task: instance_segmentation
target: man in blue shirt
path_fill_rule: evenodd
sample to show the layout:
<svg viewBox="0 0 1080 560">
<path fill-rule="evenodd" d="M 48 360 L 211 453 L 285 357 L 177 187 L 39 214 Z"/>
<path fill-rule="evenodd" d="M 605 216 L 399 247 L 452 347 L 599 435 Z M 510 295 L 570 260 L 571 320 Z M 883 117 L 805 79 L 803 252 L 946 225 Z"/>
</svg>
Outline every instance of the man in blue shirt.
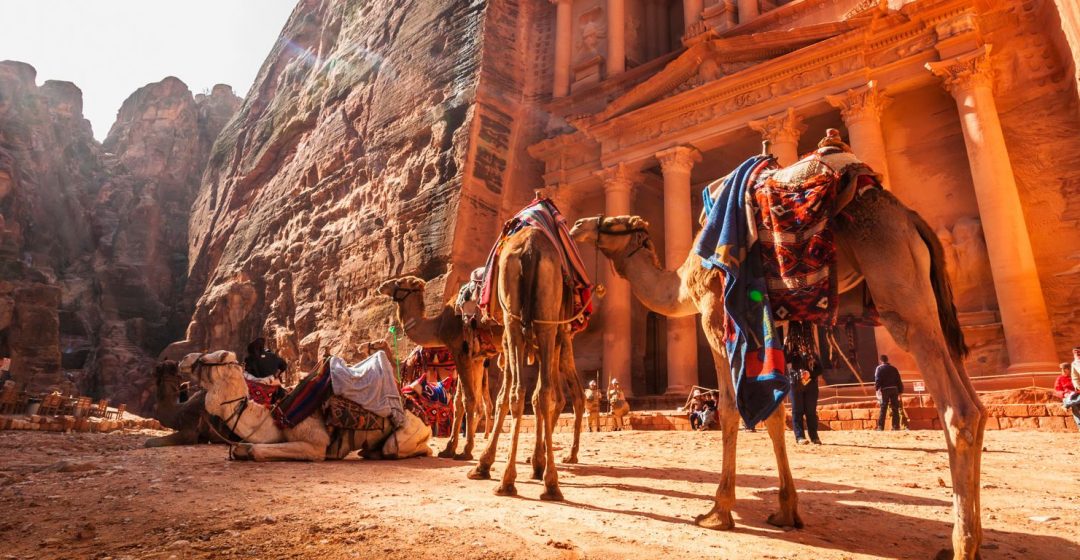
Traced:
<svg viewBox="0 0 1080 560">
<path fill-rule="evenodd" d="M 892 409 L 892 429 L 895 431 L 900 429 L 900 402 L 899 397 L 903 392 L 903 384 L 898 370 L 889 363 L 888 355 L 880 355 L 881 362 L 875 371 L 875 390 L 879 396 L 880 409 L 877 426 L 878 431 L 884 430 L 887 407 Z"/>
</svg>

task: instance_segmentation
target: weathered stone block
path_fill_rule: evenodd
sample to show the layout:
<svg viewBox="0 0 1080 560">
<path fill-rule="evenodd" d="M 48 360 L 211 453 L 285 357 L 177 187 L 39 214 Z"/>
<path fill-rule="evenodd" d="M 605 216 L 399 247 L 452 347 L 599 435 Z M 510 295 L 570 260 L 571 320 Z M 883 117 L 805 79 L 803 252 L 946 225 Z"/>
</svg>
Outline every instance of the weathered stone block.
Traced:
<svg viewBox="0 0 1080 560">
<path fill-rule="evenodd" d="M 1019 418 L 1028 416 L 1028 405 L 1018 404 L 1008 404 L 1004 406 L 1004 413 L 1006 417 Z"/>
</svg>

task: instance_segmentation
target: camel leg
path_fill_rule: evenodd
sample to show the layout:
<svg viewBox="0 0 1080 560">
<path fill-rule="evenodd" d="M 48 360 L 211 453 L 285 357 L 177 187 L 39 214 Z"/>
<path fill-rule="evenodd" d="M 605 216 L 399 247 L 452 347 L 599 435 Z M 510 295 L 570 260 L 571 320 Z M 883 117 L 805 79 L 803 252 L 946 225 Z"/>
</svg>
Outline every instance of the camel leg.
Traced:
<svg viewBox="0 0 1080 560">
<path fill-rule="evenodd" d="M 237 456 L 241 458 L 245 454 L 257 462 L 288 460 L 315 461 L 321 461 L 325 460 L 326 446 L 320 446 L 311 442 L 298 441 L 284 443 L 268 444 L 241 444 L 237 450 Z"/>
<path fill-rule="evenodd" d="M 563 463 L 572 464 L 578 463 L 578 456 L 585 404 L 584 389 L 577 371 L 573 355 L 572 336 L 568 332 L 560 330 L 558 347 L 559 357 L 559 367 L 560 373 L 568 384 L 574 412 L 574 431 L 572 448 L 568 456 L 563 459 Z M 561 405 L 557 411 L 561 412 Z"/>
<path fill-rule="evenodd" d="M 545 468 L 543 472 L 545 491 L 540 496 L 540 500 L 561 501 L 563 496 L 559 488 L 556 462 L 554 456 L 553 433 L 558 417 L 565 402 L 562 397 L 563 380 L 560 373 L 560 345 L 556 340 L 557 335 L 556 327 L 537 328 L 539 367 L 539 379 L 536 391 L 539 408 L 537 418 L 543 417 L 543 432 L 545 444 Z"/>
<path fill-rule="evenodd" d="M 481 377 L 480 404 L 483 415 L 483 432 L 485 440 L 490 438 L 494 421 L 494 409 L 495 405 L 490 393 L 489 378 L 487 368 L 481 366 Z"/>
<path fill-rule="evenodd" d="M 150 438 L 144 442 L 144 447 L 147 448 L 171 446 L 190 445 L 194 445 L 198 443 L 197 433 L 192 430 L 182 430 L 166 436 Z"/>
<path fill-rule="evenodd" d="M 436 455 L 441 458 L 454 458 L 456 451 L 460 431 L 460 427 L 466 411 L 466 407 L 464 403 L 464 392 L 462 388 L 464 384 L 459 377 L 458 389 L 455 394 L 453 400 L 453 418 L 451 426 L 451 433 L 448 442 L 443 450 Z"/>
<path fill-rule="evenodd" d="M 495 405 L 494 422 L 492 430 L 492 434 L 485 447 L 474 470 L 470 471 L 467 477 L 474 480 L 491 479 L 490 470 L 493 465 L 499 439 L 505 419 L 510 407 L 510 394 L 512 381 L 510 368 L 508 364 L 503 368 L 501 385 Z M 509 357 L 504 352 L 504 357 Z"/>
<path fill-rule="evenodd" d="M 775 526 L 802 528 L 803 524 L 797 510 L 798 499 L 786 451 L 785 440 L 784 409 L 781 404 L 764 422 L 773 445 L 773 450 L 777 463 L 780 484 L 779 489 L 779 502 L 780 510 L 768 517 L 767 522 Z"/>
<path fill-rule="evenodd" d="M 714 504 L 710 511 L 696 518 L 697 525 L 708 529 L 726 530 L 734 528 L 732 512 L 735 502 L 736 452 L 738 432 L 740 421 L 735 398 L 733 382 L 731 378 L 729 362 L 721 351 L 724 347 L 722 336 L 724 328 L 724 313 L 721 300 L 707 295 L 698 306 L 703 310 L 701 321 L 713 352 L 719 389 L 717 413 L 722 435 L 722 450 L 721 479 L 715 495 Z"/>
<path fill-rule="evenodd" d="M 532 399 L 533 410 L 535 419 L 535 443 L 533 453 L 528 462 L 532 469 L 531 479 L 535 480 L 543 480 L 546 463 L 546 453 L 547 443 L 545 425 L 547 423 L 545 403 L 541 402 L 540 384 L 539 381 L 533 394 Z"/>
<path fill-rule="evenodd" d="M 520 323 L 512 326 L 508 325 L 507 332 L 504 336 L 506 343 L 504 349 L 507 356 L 507 367 L 511 371 L 512 383 L 510 394 L 510 404 L 513 415 L 510 450 L 506 467 L 503 472 L 502 480 L 495 493 L 502 496 L 511 496 L 517 493 L 515 485 L 516 477 L 516 460 L 521 424 L 524 408 L 525 391 L 521 384 L 521 374 L 525 361 L 526 347 Z"/>
<path fill-rule="evenodd" d="M 466 430 L 466 440 L 463 452 L 453 456 L 458 460 L 473 460 L 472 454 L 479 417 L 480 407 L 479 394 L 480 388 L 478 387 L 480 380 L 477 374 L 483 363 L 472 359 L 468 359 L 462 362 L 467 364 L 468 371 L 464 377 L 459 374 L 460 392 L 463 396 L 463 407 L 465 412 Z"/>
<path fill-rule="evenodd" d="M 954 495 L 953 559 L 970 560 L 977 557 L 982 537 L 979 498 L 982 442 L 987 415 L 963 369 L 963 364 L 951 354 L 945 339 L 937 307 L 939 294 L 948 293 L 943 287 L 935 294 L 932 273 L 945 265 L 941 256 L 934 257 L 917 228 L 930 229 L 886 194 L 878 194 L 866 204 L 854 207 L 851 224 L 839 230 L 838 241 L 850 251 L 864 276 L 885 325 L 900 347 L 913 354 L 942 419 L 949 458 Z M 926 232 L 928 239 L 934 233 Z"/>
</svg>

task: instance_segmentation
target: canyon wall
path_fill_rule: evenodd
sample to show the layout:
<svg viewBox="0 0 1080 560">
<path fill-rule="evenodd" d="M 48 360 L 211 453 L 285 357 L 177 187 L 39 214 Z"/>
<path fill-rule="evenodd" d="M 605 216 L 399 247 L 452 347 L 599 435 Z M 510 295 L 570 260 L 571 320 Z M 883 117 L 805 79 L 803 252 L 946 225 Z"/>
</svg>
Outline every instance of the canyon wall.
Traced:
<svg viewBox="0 0 1080 560">
<path fill-rule="evenodd" d="M 481 262 L 499 230 L 500 211 L 508 195 L 502 180 L 511 173 L 507 154 L 519 131 L 516 114 L 528 71 L 518 67 L 528 34 L 534 3 L 439 0 L 301 0 L 234 120 L 225 128 L 215 146 L 191 217 L 188 296 L 199 298 L 185 338 L 166 351 L 168 357 L 203 348 L 228 348 L 241 352 L 247 341 L 262 335 L 284 357 L 304 370 L 327 352 L 350 357 L 361 341 L 386 337 L 393 307 L 375 289 L 388 277 L 411 273 L 429 280 L 428 305 L 433 309 L 456 291 L 456 281 Z M 480 83 L 493 84 L 485 101 L 476 99 Z"/>
<path fill-rule="evenodd" d="M 241 103 L 227 86 L 217 86 L 211 94 L 196 97 L 175 77 L 142 88 L 125 102 L 104 144 L 94 140 L 89 122 L 82 116 L 82 93 L 74 84 L 51 80 L 38 87 L 35 70 L 24 62 L 0 61 L 0 353 L 12 357 L 12 377 L 31 391 L 58 389 L 126 402 L 133 411 L 145 409 L 149 386 L 148 368 L 162 348 L 182 332 L 192 304 L 182 299 L 187 267 L 186 245 L 188 213 L 215 137 Z"/>
</svg>

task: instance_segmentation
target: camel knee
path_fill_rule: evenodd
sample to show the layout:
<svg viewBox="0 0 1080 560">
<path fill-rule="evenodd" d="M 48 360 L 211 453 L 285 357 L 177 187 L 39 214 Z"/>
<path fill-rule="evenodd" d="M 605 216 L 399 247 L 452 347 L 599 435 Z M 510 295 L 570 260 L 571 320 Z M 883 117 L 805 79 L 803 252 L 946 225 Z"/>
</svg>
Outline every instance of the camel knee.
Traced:
<svg viewBox="0 0 1080 560">
<path fill-rule="evenodd" d="M 975 446 L 985 426 L 989 414 L 979 403 L 965 403 L 958 406 L 947 409 L 942 416 L 949 432 L 953 435 L 954 441 L 971 446 Z"/>
</svg>

